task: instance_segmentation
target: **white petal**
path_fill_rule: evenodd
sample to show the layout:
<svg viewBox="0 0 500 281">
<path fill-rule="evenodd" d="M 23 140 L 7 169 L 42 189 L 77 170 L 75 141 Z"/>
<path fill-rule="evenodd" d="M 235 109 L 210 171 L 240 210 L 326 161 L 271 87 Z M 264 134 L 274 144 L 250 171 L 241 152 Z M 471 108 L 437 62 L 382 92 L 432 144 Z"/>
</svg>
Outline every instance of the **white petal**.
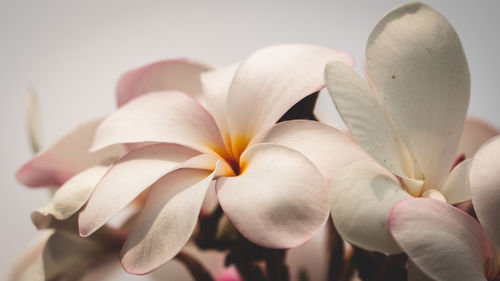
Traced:
<svg viewBox="0 0 500 281">
<path fill-rule="evenodd" d="M 465 154 L 466 158 L 472 158 L 477 151 L 481 146 L 484 143 L 491 138 L 499 134 L 500 134 L 500 131 L 492 125 L 480 119 L 468 116 L 470 117 L 467 117 L 460 141 L 460 143 L 457 155 Z"/>
<path fill-rule="evenodd" d="M 117 103 L 119 107 L 123 106 L 127 102 L 139 96 L 150 92 L 175 90 L 182 91 L 201 101 L 202 101 L 202 87 L 200 77 L 203 72 L 211 68 L 204 64 L 182 59 L 175 59 L 173 60 L 166 60 L 157 62 L 134 69 L 122 75 L 117 85 L 116 91 Z"/>
<path fill-rule="evenodd" d="M 86 169 L 96 165 L 106 165 L 111 163 L 126 153 L 125 147 L 119 145 L 110 147 L 97 152 L 91 153 L 88 152 L 98 126 L 102 120 L 95 120 L 82 124 L 73 130 L 47 149 L 38 154 L 17 171 L 16 176 L 19 181 L 24 184 L 30 186 L 59 186 L 78 173 Z"/>
<path fill-rule="evenodd" d="M 80 233 L 84 236 L 88 236 L 107 222 L 112 217 L 127 205 L 142 192 L 172 170 L 186 167 L 211 169 L 215 169 L 215 157 L 208 155 L 200 155 L 195 151 L 178 145 L 170 144 L 159 144 L 150 146 L 130 152 L 113 166 L 99 184 L 84 210 L 80 214 L 79 224 L 80 228 Z"/>
<path fill-rule="evenodd" d="M 327 198 L 328 190 L 326 181 L 317 168 L 304 156 L 298 152 L 283 146 L 272 144 L 256 144 L 247 149 L 242 156 L 240 163 L 242 171 L 238 177 L 224 177 L 218 179 L 216 185 L 219 202 L 222 208 L 235 227 L 249 240 L 261 246 L 272 248 L 286 248 L 298 246 L 312 237 L 324 223 L 328 216 L 328 202 Z"/>
<path fill-rule="evenodd" d="M 444 196 L 449 204 L 454 204 L 462 202 L 471 199 L 471 196 L 469 180 L 469 172 L 471 160 L 469 159 L 462 162 L 458 165 L 451 171 L 442 187 L 438 189 Z"/>
<path fill-rule="evenodd" d="M 423 172 L 427 185 L 433 188 L 442 185 L 453 162 L 466 115 L 470 92 L 470 78 L 467 62 L 459 38 L 451 25 L 440 13 L 421 3 L 415 2 L 400 6 L 383 17 L 372 31 L 367 44 L 366 57 L 368 70 L 382 102 L 393 121 L 396 130 Z"/>
<path fill-rule="evenodd" d="M 188 241 L 195 227 L 206 192 L 216 172 L 197 169 L 180 169 L 171 173 L 152 186 L 145 206 L 126 242 L 121 251 L 121 262 L 127 272 L 134 274 L 142 274 L 152 271 L 174 257 Z"/>
<path fill-rule="evenodd" d="M 216 122 L 221 132 L 221 134 L 225 139 L 228 138 L 227 109 L 227 102 L 230 85 L 240 64 L 236 63 L 231 65 L 213 70 L 204 72 L 201 77 L 204 95 L 208 110 L 211 114 Z M 230 146 L 230 143 L 226 144 Z"/>
<path fill-rule="evenodd" d="M 368 153 L 383 166 L 397 175 L 403 177 L 418 178 L 418 168 L 412 160 L 405 147 L 394 128 L 392 122 L 384 108 L 379 102 L 367 83 L 350 67 L 340 62 L 331 62 L 326 66 L 325 76 L 327 87 L 334 102 L 340 114 L 353 136 Z"/>
<path fill-rule="evenodd" d="M 301 120 L 292 120 L 276 124 L 268 133 L 264 133 L 261 137 L 257 136 L 252 142 L 273 143 L 285 146 L 293 149 L 301 153 L 314 163 L 326 178 L 330 178 L 341 168 L 356 161 L 363 160 L 371 160 L 371 158 L 360 146 L 345 134 L 332 127 L 315 121 Z"/>
<path fill-rule="evenodd" d="M 470 170 L 470 185 L 473 205 L 479 220 L 489 237 L 491 242 L 496 250 L 497 256 L 500 259 L 500 225 L 498 220 L 500 212 L 500 137 L 495 137 L 481 147 L 473 158 Z"/>
<path fill-rule="evenodd" d="M 409 257 L 424 274 L 437 281 L 460 280 L 466 281 L 473 280 L 485 280 L 490 266 L 491 258 L 489 247 L 486 237 L 479 223 L 466 213 L 446 203 L 437 200 L 420 198 L 413 198 L 399 202 L 393 209 L 389 220 L 390 230 L 397 242 Z"/>
<path fill-rule="evenodd" d="M 228 118 L 235 151 L 241 151 L 240 142 L 246 145 L 251 138 L 262 130 L 267 129 L 277 122 L 282 115 L 295 104 L 308 95 L 320 90 L 324 87 L 323 70 L 325 65 L 328 61 L 337 60 L 353 65 L 351 57 L 345 53 L 321 47 L 308 45 L 278 45 L 259 50 L 242 63 L 235 76 L 231 85 L 228 100 Z"/>
<path fill-rule="evenodd" d="M 40 229 L 48 227 L 53 219 L 62 220 L 67 219 L 78 211 L 87 201 L 97 185 L 108 169 L 108 167 L 100 166 L 94 166 L 78 174 L 69 180 L 62 186 L 57 191 L 47 205 L 31 214 L 31 218 L 36 227 Z"/>
<path fill-rule="evenodd" d="M 375 162 L 361 161 L 350 165 L 339 171 L 333 179 L 331 183 L 330 200 L 332 217 L 335 225 L 338 231 L 344 239 L 353 244 L 368 250 L 377 251 L 387 253 L 399 253 L 401 251 L 389 233 L 387 222 L 392 207 L 399 201 L 406 198 L 411 198 L 399 185 L 396 177 Z"/>
<path fill-rule="evenodd" d="M 169 92 L 157 92 L 146 94 L 132 100 L 105 119 L 98 129 L 96 135 L 92 150 L 96 150 L 117 143 L 163 142 L 181 144 L 207 153 L 220 152 L 219 150 L 224 149 L 224 145 L 216 124 L 210 115 L 196 100 L 184 93 L 171 91 Z"/>
</svg>

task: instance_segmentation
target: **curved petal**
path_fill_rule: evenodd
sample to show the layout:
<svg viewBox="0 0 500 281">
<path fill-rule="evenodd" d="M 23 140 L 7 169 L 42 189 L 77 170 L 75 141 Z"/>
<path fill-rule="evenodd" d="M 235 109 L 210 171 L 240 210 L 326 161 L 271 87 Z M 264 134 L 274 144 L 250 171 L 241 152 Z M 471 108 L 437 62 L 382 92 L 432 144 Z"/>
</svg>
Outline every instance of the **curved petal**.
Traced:
<svg viewBox="0 0 500 281">
<path fill-rule="evenodd" d="M 469 172 L 471 163 L 471 159 L 463 161 L 458 165 L 451 171 L 442 187 L 438 189 L 446 199 L 446 202 L 450 204 L 455 204 L 466 201 L 471 199 L 471 195 L 469 179 Z"/>
<path fill-rule="evenodd" d="M 236 63 L 224 67 L 204 72 L 201 76 L 204 96 L 206 100 L 207 108 L 213 117 L 218 126 L 225 141 L 228 142 L 229 138 L 229 134 L 227 120 L 227 102 L 230 85 L 237 70 L 240 64 Z M 229 147 L 230 143 L 226 143 Z"/>
<path fill-rule="evenodd" d="M 492 139 L 482 146 L 473 158 L 470 170 L 470 185 L 473 205 L 478 218 L 495 248 L 498 257 L 500 257 L 500 226 L 498 221 L 500 210 L 500 136 Z"/>
<path fill-rule="evenodd" d="M 121 252 L 121 262 L 126 271 L 133 274 L 145 274 L 157 268 L 175 256 L 188 241 L 195 227 L 206 192 L 216 172 L 211 172 L 206 170 L 194 169 L 179 169 L 166 176 L 151 187 L 145 206 L 124 245 Z"/>
<path fill-rule="evenodd" d="M 413 2 L 394 9 L 381 19 L 372 31 L 368 41 L 366 50 L 367 68 L 383 104 L 392 120 L 396 130 L 423 172 L 428 186 L 435 187 L 442 185 L 453 162 L 466 115 L 469 101 L 470 89 L 470 78 L 468 66 L 458 35 L 448 21 L 436 11 L 421 3 Z"/>
<path fill-rule="evenodd" d="M 299 277 L 305 272 L 309 278 L 306 280 L 325 281 L 328 274 L 328 259 L 330 254 L 327 246 L 328 240 L 327 230 L 323 227 L 312 239 L 300 246 L 289 250 L 287 252 L 286 262 L 290 270 L 290 280 L 303 280 Z"/>
<path fill-rule="evenodd" d="M 216 124 L 210 115 L 196 100 L 184 93 L 172 91 L 169 92 L 156 92 L 143 95 L 131 101 L 104 120 L 97 130 L 95 140 L 91 150 L 97 150 L 116 143 L 156 142 L 177 143 L 208 153 L 219 152 L 225 148 Z"/>
<path fill-rule="evenodd" d="M 463 154 L 468 158 L 472 158 L 480 147 L 488 140 L 495 136 L 500 134 L 500 131 L 492 125 L 478 118 L 471 117 L 467 117 L 460 141 L 459 147 L 457 155 L 461 155 Z"/>
<path fill-rule="evenodd" d="M 331 177 L 341 168 L 356 161 L 363 160 L 371 160 L 370 156 L 356 143 L 345 134 L 332 127 L 315 121 L 301 120 L 292 120 L 276 124 L 269 132 L 256 137 L 252 142 L 272 143 L 282 145 L 293 149 L 301 153 L 311 160 L 327 179 Z"/>
<path fill-rule="evenodd" d="M 389 219 L 389 224 L 391 233 L 397 242 L 413 262 L 424 274 L 437 281 L 460 280 L 466 281 L 473 280 L 485 280 L 490 266 L 491 258 L 489 247 L 486 237 L 479 223 L 466 213 L 448 204 L 437 200 L 421 198 L 413 198 L 399 202 L 394 206 Z"/>
<path fill-rule="evenodd" d="M 62 220 L 67 219 L 78 211 L 88 200 L 97 185 L 108 169 L 108 167 L 98 166 L 94 166 L 78 174 L 69 180 L 56 191 L 49 204 L 31 214 L 31 219 L 35 226 L 39 229 L 47 228 L 53 219 Z"/>
<path fill-rule="evenodd" d="M 325 65 L 328 61 L 337 60 L 353 65 L 353 60 L 348 54 L 317 46 L 295 44 L 297 45 L 279 45 L 261 49 L 253 54 L 241 64 L 231 84 L 228 99 L 228 113 L 229 125 L 233 142 L 233 147 L 237 154 L 249 142 L 251 138 L 261 131 L 270 127 L 295 104 L 308 95 L 319 90 L 324 87 L 323 70 Z"/>
<path fill-rule="evenodd" d="M 220 205 L 235 227 L 249 240 L 259 245 L 270 248 L 288 248 L 298 246 L 312 237 L 324 223 L 328 216 L 327 184 L 320 172 L 307 158 L 298 152 L 283 146 L 272 144 L 257 144 L 248 148 L 243 154 L 240 161 L 242 172 L 238 177 L 224 177 L 217 179 L 216 188 Z"/>
<path fill-rule="evenodd" d="M 432 279 L 426 275 L 410 260 L 409 260 L 407 264 L 407 269 L 408 281 L 434 281 L 436 280 Z"/>
<path fill-rule="evenodd" d="M 334 223 L 339 233 L 346 241 L 368 250 L 377 251 L 385 253 L 400 253 L 401 249 L 397 245 L 391 236 L 387 224 L 387 219 L 394 204 L 403 199 L 411 197 L 399 185 L 396 177 L 373 161 L 361 161 L 350 165 L 341 170 L 332 178 L 330 196 L 331 212 Z"/>
<path fill-rule="evenodd" d="M 392 122 L 384 108 L 379 102 L 367 83 L 350 67 L 340 62 L 332 62 L 327 64 L 325 72 L 325 78 L 328 90 L 340 114 L 353 136 L 368 153 L 383 166 L 397 175 L 402 177 L 419 178 L 418 168 L 411 159 L 405 147 L 394 128 Z"/>
<path fill-rule="evenodd" d="M 43 231 L 38 234 L 35 242 L 31 245 L 29 247 L 23 255 L 23 256 L 16 260 L 14 264 L 11 268 L 7 278 L 7 280 L 12 281 L 46 281 L 44 274 L 41 261 L 41 257 L 48 240 L 53 235 L 53 231 Z"/>
<path fill-rule="evenodd" d="M 202 87 L 200 75 L 205 71 L 212 68 L 204 64 L 183 59 L 174 59 L 172 60 L 165 60 L 146 65 L 132 70 L 122 75 L 116 87 L 117 106 L 121 107 L 129 101 L 139 96 L 150 92 L 175 90 L 184 92 L 201 101 L 202 99 Z"/>
<path fill-rule="evenodd" d="M 102 120 L 95 120 L 82 124 L 73 130 L 47 149 L 41 152 L 19 169 L 16 174 L 17 180 L 24 184 L 32 187 L 47 186 L 59 186 L 78 173 L 90 167 L 97 165 L 107 165 L 126 153 L 124 146 L 111 146 L 98 152 L 90 153 L 88 152 L 98 126 Z"/>
<path fill-rule="evenodd" d="M 215 168 L 215 157 L 204 154 L 200 155 L 195 151 L 178 145 L 170 144 L 159 144 L 132 151 L 112 166 L 109 171 L 100 182 L 87 204 L 84 210 L 80 213 L 79 222 L 80 232 L 82 236 L 88 236 L 103 225 L 118 212 L 125 207 L 142 192 L 172 170 L 186 167 L 207 169 L 211 169 Z"/>
</svg>

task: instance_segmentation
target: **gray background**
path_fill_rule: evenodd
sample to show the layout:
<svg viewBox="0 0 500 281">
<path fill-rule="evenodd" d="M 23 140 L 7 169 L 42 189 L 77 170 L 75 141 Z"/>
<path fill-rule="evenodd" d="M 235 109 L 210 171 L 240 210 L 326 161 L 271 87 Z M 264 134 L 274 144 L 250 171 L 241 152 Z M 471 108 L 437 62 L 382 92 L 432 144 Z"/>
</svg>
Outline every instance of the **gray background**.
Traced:
<svg viewBox="0 0 500 281">
<path fill-rule="evenodd" d="M 356 69 L 362 73 L 365 43 L 371 29 L 384 14 L 404 1 L 293 1 L 289 0 L 269 1 L 148 1 L 46 0 L 42 1 L 0 0 L 0 119 L 2 131 L 1 144 L 1 180 L 0 279 L 7 272 L 9 264 L 19 255 L 36 233 L 29 219 L 30 212 L 46 203 L 47 191 L 25 188 L 14 180 L 14 171 L 30 157 L 25 124 L 25 112 L 27 105 L 27 90 L 31 84 L 37 89 L 40 98 L 44 145 L 49 144 L 80 122 L 105 115 L 114 110 L 114 85 L 120 74 L 133 67 L 164 58 L 183 57 L 198 59 L 218 66 L 241 60 L 252 51 L 271 44 L 295 42 L 319 44 L 350 52 L 357 61 Z M 500 40 L 498 29 L 500 25 L 500 1 L 448 1 L 426 1 L 447 17 L 460 35 L 470 66 L 472 78 L 472 94 L 469 113 L 483 118 L 500 127 L 499 103 L 500 85 L 498 75 Z M 126 277 L 127 280 L 143 279 L 145 277 Z"/>
</svg>

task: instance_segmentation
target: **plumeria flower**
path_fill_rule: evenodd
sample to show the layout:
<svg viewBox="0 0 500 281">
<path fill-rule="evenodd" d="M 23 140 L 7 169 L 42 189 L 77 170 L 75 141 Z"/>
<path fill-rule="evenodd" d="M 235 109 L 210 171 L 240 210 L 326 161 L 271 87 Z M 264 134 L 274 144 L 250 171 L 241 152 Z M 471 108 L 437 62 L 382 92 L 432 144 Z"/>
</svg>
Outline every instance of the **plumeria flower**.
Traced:
<svg viewBox="0 0 500 281">
<path fill-rule="evenodd" d="M 424 199 L 409 199 L 399 202 L 393 209 L 389 221 L 391 232 L 400 246 L 408 255 L 412 262 L 413 272 L 420 274 L 420 278 L 412 280 L 435 280 L 439 281 L 452 280 L 500 280 L 499 268 L 500 252 L 500 227 L 498 214 L 500 210 L 500 137 L 495 137 L 481 147 L 474 157 L 470 168 L 469 181 L 473 204 L 478 220 L 457 208 L 436 200 Z M 413 230 L 419 229 L 418 234 Z"/>
<path fill-rule="evenodd" d="M 375 161 L 359 161 L 343 168 L 332 178 L 331 211 L 335 225 L 344 239 L 365 249 L 389 253 L 401 253 L 402 249 L 390 234 L 387 222 L 391 210 L 396 203 L 404 199 L 415 197 L 429 197 L 452 204 L 470 200 L 470 191 L 466 180 L 471 160 L 465 160 L 453 168 L 469 102 L 470 80 L 467 62 L 459 39 L 451 24 L 440 14 L 422 3 L 409 3 L 392 10 L 375 26 L 368 40 L 366 52 L 366 64 L 369 82 L 365 82 L 347 65 L 337 62 L 329 63 L 326 68 L 326 83 L 334 103 L 353 136 Z M 425 230 L 415 228 L 411 230 L 416 235 Z"/>
<path fill-rule="evenodd" d="M 251 241 L 265 247 L 286 248 L 298 246 L 312 237 L 328 218 L 328 176 L 339 167 L 366 155 L 356 149 L 356 144 L 335 129 L 314 121 L 297 120 L 275 124 L 286 111 L 303 98 L 323 87 L 323 70 L 326 62 L 333 60 L 352 65 L 352 60 L 347 54 L 320 47 L 304 45 L 281 45 L 259 50 L 239 65 L 204 72 L 200 75 L 185 74 L 192 78 L 178 77 L 183 81 L 197 81 L 192 90 L 168 91 L 162 85 L 171 66 L 169 61 L 149 65 L 127 73 L 120 81 L 118 87 L 118 99 L 123 106 L 103 122 L 97 131 L 92 151 L 118 144 L 140 144 L 135 149 L 116 162 L 99 183 L 85 208 L 80 214 L 80 234 L 86 237 L 98 229 L 141 193 L 148 192 L 144 208 L 121 252 L 121 263 L 128 272 L 136 274 L 148 273 L 175 256 L 186 243 L 193 232 L 208 188 L 215 181 L 218 201 L 224 212 L 238 230 Z"/>
</svg>

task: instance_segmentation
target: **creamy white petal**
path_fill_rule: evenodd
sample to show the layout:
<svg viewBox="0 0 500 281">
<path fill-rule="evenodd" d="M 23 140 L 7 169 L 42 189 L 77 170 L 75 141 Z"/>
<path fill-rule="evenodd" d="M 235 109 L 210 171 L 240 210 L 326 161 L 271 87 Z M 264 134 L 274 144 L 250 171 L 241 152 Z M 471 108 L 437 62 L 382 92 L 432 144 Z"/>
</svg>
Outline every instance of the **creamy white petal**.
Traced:
<svg viewBox="0 0 500 281">
<path fill-rule="evenodd" d="M 155 62 L 132 70 L 126 73 L 121 76 L 116 88 L 117 105 L 121 107 L 129 101 L 139 96 L 150 92 L 175 90 L 182 91 L 194 97 L 201 102 L 203 101 L 201 75 L 205 71 L 212 68 L 204 64 L 184 59 L 174 59 Z"/>
<path fill-rule="evenodd" d="M 421 3 L 413 2 L 394 9 L 381 19 L 372 31 L 368 41 L 366 50 L 367 68 L 383 104 L 391 118 L 397 132 L 420 167 L 425 177 L 426 184 L 432 188 L 442 185 L 454 160 L 467 111 L 470 92 L 470 78 L 468 66 L 462 46 L 456 32 L 447 20 L 435 10 Z"/>
<path fill-rule="evenodd" d="M 299 152 L 286 147 L 274 144 L 256 144 L 247 149 L 240 160 L 242 171 L 238 177 L 222 177 L 218 179 L 216 185 L 219 202 L 225 213 L 239 232 L 252 242 L 265 247 L 274 248 L 288 248 L 298 246 L 312 237 L 324 223 L 328 216 L 328 189 L 326 181 L 314 164 Z"/>
<path fill-rule="evenodd" d="M 472 158 L 480 147 L 488 140 L 497 135 L 500 134 L 500 131 L 491 124 L 478 118 L 468 116 L 465 122 L 465 125 L 463 130 L 457 155 L 464 154 L 468 158 Z"/>
<path fill-rule="evenodd" d="M 106 165 L 110 164 L 126 153 L 125 147 L 120 145 L 112 146 L 94 153 L 88 152 L 93 140 L 96 131 L 102 120 L 94 120 L 80 125 L 64 136 L 51 146 L 38 154 L 32 159 L 21 167 L 16 174 L 17 179 L 22 183 L 29 186 L 59 186 L 78 173 L 86 169 L 96 165 Z"/>
<path fill-rule="evenodd" d="M 176 143 L 190 147 L 206 153 L 223 153 L 224 144 L 217 127 L 212 117 L 195 99 L 184 93 L 175 91 L 155 92 L 143 95 L 132 100 L 105 119 L 97 130 L 92 150 L 97 150 L 118 143 L 130 143 L 153 142 Z"/>
<path fill-rule="evenodd" d="M 32 221 L 38 229 L 47 228 L 53 219 L 63 220 L 68 218 L 74 214 L 86 203 L 99 182 L 108 170 L 108 167 L 100 166 L 94 166 L 78 174 L 69 180 L 57 190 L 49 203 L 45 206 L 31 214 Z"/>
<path fill-rule="evenodd" d="M 231 84 L 228 99 L 228 111 L 229 125 L 235 150 L 241 152 L 240 144 L 246 145 L 254 135 L 270 127 L 295 104 L 308 95 L 320 90 L 324 87 L 323 70 L 326 63 L 333 60 L 341 61 L 353 65 L 351 57 L 345 53 L 317 46 L 295 44 L 297 45 L 279 45 L 261 49 L 253 54 L 241 64 Z"/>
<path fill-rule="evenodd" d="M 393 209 L 389 220 L 390 230 L 395 239 L 411 260 L 424 274 L 437 281 L 457 280 L 455 281 L 485 280 L 490 267 L 491 258 L 489 246 L 486 236 L 478 222 L 464 212 L 444 202 L 432 199 L 417 198 L 400 201 Z"/>
<path fill-rule="evenodd" d="M 326 67 L 325 74 L 325 78 L 328 90 L 340 114 L 351 133 L 363 148 L 376 160 L 383 166 L 397 175 L 402 177 L 419 178 L 418 166 L 412 160 L 405 146 L 401 141 L 397 132 L 394 128 L 391 120 L 386 111 L 368 85 L 352 68 L 340 62 L 330 62 Z"/>
<path fill-rule="evenodd" d="M 473 205 L 478 218 L 489 237 L 492 244 L 496 251 L 496 258 L 500 258 L 500 226 L 499 222 L 500 206 L 500 137 L 495 137 L 482 146 L 473 158 L 470 170 L 470 185 Z"/>
<path fill-rule="evenodd" d="M 79 222 L 80 232 L 83 236 L 88 236 L 107 222 L 112 217 L 127 205 L 142 192 L 165 175 L 176 169 L 188 167 L 193 168 L 199 168 L 211 170 L 215 168 L 215 157 L 204 154 L 201 155 L 194 150 L 177 145 L 171 144 L 160 144 L 150 146 L 130 152 L 113 166 L 98 185 L 84 210 L 80 214 Z"/>
<path fill-rule="evenodd" d="M 387 222 L 391 209 L 398 201 L 411 197 L 399 184 L 397 178 L 374 161 L 360 161 L 345 167 L 338 172 L 331 182 L 330 200 L 332 217 L 337 230 L 344 239 L 353 244 L 368 250 L 377 251 L 385 253 L 400 253 L 401 250 L 389 233 Z"/>
<path fill-rule="evenodd" d="M 126 271 L 133 274 L 145 274 L 157 268 L 174 257 L 189 240 L 196 224 L 206 192 L 216 172 L 197 169 L 179 169 L 166 176 L 151 187 L 145 206 L 133 229 L 123 247 L 121 253 L 121 262 Z"/>
<path fill-rule="evenodd" d="M 462 162 L 458 165 L 451 171 L 442 187 L 438 189 L 443 195 L 446 199 L 449 204 L 454 204 L 462 202 L 471 199 L 471 196 L 469 180 L 469 173 L 471 162 L 471 158 Z"/>
<path fill-rule="evenodd" d="M 292 120 L 276 124 L 271 130 L 256 137 L 252 142 L 273 143 L 285 146 L 293 149 L 301 153 L 314 163 L 326 178 L 331 178 L 339 169 L 356 161 L 363 160 L 371 160 L 371 158 L 359 145 L 345 134 L 332 127 L 315 121 L 303 120 Z"/>
</svg>

